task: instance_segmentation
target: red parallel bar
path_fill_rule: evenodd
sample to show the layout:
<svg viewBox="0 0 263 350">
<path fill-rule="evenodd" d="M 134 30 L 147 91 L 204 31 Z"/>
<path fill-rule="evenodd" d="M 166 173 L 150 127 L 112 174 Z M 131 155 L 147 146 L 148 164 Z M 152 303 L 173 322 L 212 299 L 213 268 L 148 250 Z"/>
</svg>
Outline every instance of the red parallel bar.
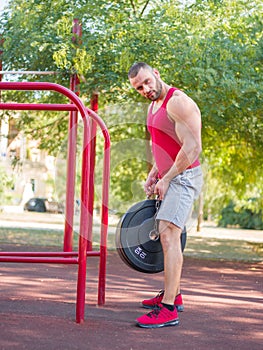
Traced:
<svg viewBox="0 0 263 350">
<path fill-rule="evenodd" d="M 88 114 L 85 107 L 79 97 L 73 92 L 69 89 L 65 87 L 58 84 L 46 82 L 0 82 L 0 90 L 8 90 L 29 91 L 33 91 L 37 90 L 42 91 L 42 90 L 53 91 L 60 93 L 69 98 L 76 106 L 80 113 L 83 119 L 84 118 L 88 118 Z"/>
<path fill-rule="evenodd" d="M 110 139 L 108 131 L 103 121 L 91 109 L 86 109 L 82 102 L 74 92 L 58 84 L 43 82 L 0 82 L 0 90 L 45 90 L 58 92 L 69 98 L 76 106 L 82 117 L 84 122 L 84 133 L 90 141 L 90 131 L 88 123 L 88 117 L 90 116 L 95 120 L 96 120 L 103 133 L 104 139 L 104 151 L 105 149 L 104 160 L 102 206 L 101 242 L 100 257 L 99 285 L 98 298 L 99 304 L 103 304 L 105 301 L 105 287 L 106 265 L 106 256 L 107 250 L 106 246 L 108 223 L 108 201 L 109 179 L 110 155 L 109 157 L 110 143 Z M 12 259 L 16 259 L 16 262 L 38 262 L 59 263 L 63 263 L 67 264 L 72 263 L 79 263 L 77 298 L 77 315 L 76 319 L 77 323 L 84 321 L 85 294 L 86 258 L 87 252 L 85 235 L 86 231 L 86 223 L 81 221 L 80 229 L 84 236 L 80 236 L 79 245 L 79 259 L 67 258 L 54 258 L 50 259 L 44 258 L 39 258 L 35 259 L 31 257 L 27 259 L 26 257 L 22 258 L 13 257 Z M 83 174 L 85 179 L 84 184 L 87 185 L 88 181 L 87 173 L 89 170 L 89 160 L 84 161 Z M 50 108 L 54 108 L 49 105 L 43 106 L 40 109 L 48 110 Z M 26 107 L 30 110 L 34 110 L 34 104 L 30 104 Z M 6 262 L 11 262 L 9 257 L 2 257 L 2 259 L 7 259 Z M 85 211 L 86 201 L 84 206 L 83 204 L 83 214 Z M 65 110 L 70 110 L 67 105 Z M 12 104 L 8 106 L 10 110 Z M 3 105 L 7 107 L 7 103 Z M 2 105 L 2 109 L 6 109 Z"/>
<path fill-rule="evenodd" d="M 20 256 L 29 257 L 60 257 L 58 256 L 65 257 L 69 257 L 78 256 L 79 253 L 77 252 L 0 252 L 0 257 L 5 256 L 13 256 L 22 257 Z M 87 252 L 87 256 L 98 256 L 100 255 L 100 251 L 94 251 L 90 252 Z"/>
<path fill-rule="evenodd" d="M 77 107 L 72 104 L 36 104 L 4 103 L 0 103 L 0 110 L 39 110 L 60 111 L 77 111 L 78 109 Z M 88 114 L 90 116 L 98 123 L 103 132 L 106 145 L 107 149 L 110 145 L 110 138 L 105 124 L 101 118 L 94 112 L 91 109 L 84 107 Z M 0 91 L 3 83 L 0 82 Z M 2 90 L 4 90 L 3 87 Z"/>
<path fill-rule="evenodd" d="M 56 257 L 58 258 L 36 257 L 1 257 L 0 255 L 0 262 L 6 262 L 25 263 L 45 263 L 64 264 L 78 264 L 78 259 L 76 258 L 62 258 Z"/>
<path fill-rule="evenodd" d="M 0 103 L 0 110 L 39 110 L 60 111 L 77 111 L 78 109 L 75 105 L 71 104 L 36 104 L 14 103 Z M 108 131 L 106 126 L 102 119 L 94 112 L 90 109 L 83 106 L 86 111 L 87 111 L 88 115 L 92 117 L 98 124 L 102 130 L 103 132 L 106 145 L 107 149 L 110 145 L 110 139 Z M 4 90 L 1 85 L 4 84 L 0 82 L 0 90 Z"/>
<path fill-rule="evenodd" d="M 3 110 L 31 110 L 38 111 L 42 110 L 55 111 L 78 111 L 78 110 L 75 105 L 71 104 L 38 104 L 18 103 L 0 103 L 0 109 Z"/>
</svg>

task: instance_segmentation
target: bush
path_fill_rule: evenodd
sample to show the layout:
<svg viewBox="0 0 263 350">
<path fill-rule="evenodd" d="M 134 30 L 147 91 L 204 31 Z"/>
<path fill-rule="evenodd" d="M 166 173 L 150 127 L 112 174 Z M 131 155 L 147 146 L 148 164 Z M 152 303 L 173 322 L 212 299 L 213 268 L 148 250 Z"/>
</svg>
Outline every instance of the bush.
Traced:
<svg viewBox="0 0 263 350">
<path fill-rule="evenodd" d="M 224 227 L 231 226 L 239 226 L 240 228 L 249 229 L 259 229 L 259 230 L 263 229 L 262 211 L 258 212 L 254 212 L 250 209 L 244 208 L 244 207 L 239 210 L 237 210 L 235 204 L 231 201 L 228 206 L 221 210 L 221 217 L 219 221 L 218 226 Z"/>
</svg>

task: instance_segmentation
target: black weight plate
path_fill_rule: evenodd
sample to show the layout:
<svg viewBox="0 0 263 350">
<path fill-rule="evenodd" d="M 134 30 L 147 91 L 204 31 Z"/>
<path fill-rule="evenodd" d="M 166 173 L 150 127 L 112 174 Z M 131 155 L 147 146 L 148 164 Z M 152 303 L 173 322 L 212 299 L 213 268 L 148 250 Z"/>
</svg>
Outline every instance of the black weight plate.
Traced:
<svg viewBox="0 0 263 350">
<path fill-rule="evenodd" d="M 138 236 L 136 232 L 145 220 L 145 218 L 152 220 L 156 210 L 155 207 L 155 200 L 145 200 L 147 201 L 140 202 L 132 206 L 123 216 L 119 222 L 117 227 L 116 236 L 116 244 L 117 250 L 120 256 L 125 263 L 129 266 L 139 271 L 143 272 L 147 272 L 144 267 L 141 268 L 142 263 L 138 265 L 138 261 L 134 261 L 133 254 L 134 245 L 138 247 L 138 245 L 136 241 Z M 135 238 L 134 242 L 130 241 Z M 154 221 L 152 221 L 152 225 L 154 225 Z M 126 238 L 129 238 L 127 243 Z"/>
<path fill-rule="evenodd" d="M 155 273 L 163 271 L 163 253 L 161 244 L 159 238 L 157 241 L 153 241 L 149 238 L 149 234 L 154 228 L 155 222 L 154 217 L 156 210 L 156 200 L 146 200 L 135 204 L 124 214 L 118 224 L 116 232 L 116 247 L 120 257 L 128 266 L 141 272 L 150 273 Z M 186 231 L 184 230 L 181 237 L 182 250 L 184 250 L 186 242 Z"/>
</svg>

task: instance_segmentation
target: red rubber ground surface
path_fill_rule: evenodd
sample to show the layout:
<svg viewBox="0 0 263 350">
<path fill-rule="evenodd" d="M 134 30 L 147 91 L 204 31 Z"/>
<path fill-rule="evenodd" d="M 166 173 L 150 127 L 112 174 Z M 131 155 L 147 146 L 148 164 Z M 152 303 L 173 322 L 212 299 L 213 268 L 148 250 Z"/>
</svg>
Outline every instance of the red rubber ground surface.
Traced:
<svg viewBox="0 0 263 350">
<path fill-rule="evenodd" d="M 85 324 L 75 324 L 75 302 L 77 266 L 67 265 L 35 265 L 7 263 L 0 265 L 0 279 L 1 283 L 0 298 L 0 349 L 19 349 L 42 350 L 65 349 L 93 349 L 156 350 L 161 349 L 208 350 L 261 350 L 263 346 L 263 306 L 262 263 L 246 263 L 215 260 L 204 260 L 185 257 L 182 281 L 182 291 L 186 310 L 180 314 L 180 325 L 175 327 L 167 327 L 160 329 L 143 329 L 135 326 L 135 318 L 147 311 L 139 306 L 141 300 L 155 295 L 162 287 L 162 274 L 143 274 L 130 269 L 121 261 L 116 252 L 110 252 L 108 257 L 106 305 L 102 307 L 96 306 L 97 294 L 97 274 L 98 258 L 88 258 L 86 316 Z"/>
</svg>

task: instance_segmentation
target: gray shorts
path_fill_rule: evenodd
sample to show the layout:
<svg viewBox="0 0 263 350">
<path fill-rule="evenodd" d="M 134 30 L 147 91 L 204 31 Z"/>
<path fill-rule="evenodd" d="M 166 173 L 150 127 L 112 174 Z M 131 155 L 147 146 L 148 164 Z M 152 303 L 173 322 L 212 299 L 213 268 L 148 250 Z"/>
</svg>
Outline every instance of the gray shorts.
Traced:
<svg viewBox="0 0 263 350">
<path fill-rule="evenodd" d="M 201 191 L 203 183 L 203 178 L 202 173 L 201 166 L 199 166 L 194 168 L 186 170 L 172 179 L 169 186 L 168 190 L 162 202 L 159 210 L 156 217 L 156 220 L 164 220 L 172 223 L 182 229 L 183 229 L 190 214 L 194 201 L 199 195 Z"/>
</svg>

